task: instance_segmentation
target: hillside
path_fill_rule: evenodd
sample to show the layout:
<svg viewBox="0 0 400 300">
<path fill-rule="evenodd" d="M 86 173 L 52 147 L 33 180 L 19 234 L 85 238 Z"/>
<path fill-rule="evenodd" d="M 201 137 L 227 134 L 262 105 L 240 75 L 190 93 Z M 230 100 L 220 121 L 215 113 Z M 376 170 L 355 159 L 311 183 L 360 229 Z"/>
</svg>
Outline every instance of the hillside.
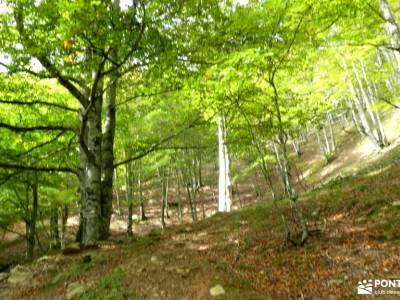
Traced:
<svg viewBox="0 0 400 300">
<path fill-rule="evenodd" d="M 77 254 L 65 255 L 58 253 L 50 253 L 31 264 L 23 266 L 19 272 L 28 272 L 28 279 L 16 285 L 1 282 L 1 299 L 61 299 L 74 291 L 84 299 L 211 299 L 209 290 L 220 283 L 226 293 L 220 299 L 356 299 L 356 282 L 368 278 L 389 278 L 396 275 L 400 267 L 400 258 L 398 250 L 400 238 L 400 197 L 398 173 L 400 169 L 397 159 L 400 148 L 395 148 L 373 164 L 351 176 L 338 178 L 319 188 L 302 196 L 300 201 L 315 231 L 305 246 L 300 249 L 286 244 L 278 212 L 289 210 L 288 203 L 282 200 L 275 206 L 270 203 L 261 203 L 227 214 L 218 214 L 197 223 L 171 227 L 165 231 L 155 230 L 133 241 L 119 240 L 101 244 L 100 249 L 82 251 Z"/>
</svg>

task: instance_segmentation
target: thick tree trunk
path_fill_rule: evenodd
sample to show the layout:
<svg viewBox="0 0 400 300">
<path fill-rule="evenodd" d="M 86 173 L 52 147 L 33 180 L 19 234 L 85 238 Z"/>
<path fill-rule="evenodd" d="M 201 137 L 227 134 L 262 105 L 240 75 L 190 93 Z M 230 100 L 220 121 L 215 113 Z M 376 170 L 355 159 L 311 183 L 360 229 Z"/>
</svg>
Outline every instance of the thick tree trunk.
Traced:
<svg viewBox="0 0 400 300">
<path fill-rule="evenodd" d="M 225 141 L 226 135 L 225 118 L 223 112 L 220 112 L 218 119 L 218 138 L 219 176 L 219 189 L 218 212 L 231 212 L 231 190 L 229 158 L 227 146 Z"/>
<path fill-rule="evenodd" d="M 100 238 L 101 234 L 101 223 L 102 219 L 101 212 L 101 164 L 102 159 L 101 150 L 102 141 L 101 124 L 101 114 L 102 100 L 101 96 L 95 97 L 94 102 L 87 112 L 87 149 L 81 153 L 85 156 L 86 165 L 83 171 L 83 183 L 81 180 L 81 186 L 83 186 L 82 216 L 83 220 L 82 237 L 82 243 L 86 246 L 94 245 Z"/>
<path fill-rule="evenodd" d="M 112 213 L 113 192 L 114 158 L 114 144 L 116 120 L 116 109 L 115 105 L 117 90 L 117 76 L 110 76 L 110 86 L 107 94 L 105 104 L 105 122 L 102 140 L 102 167 L 101 196 L 101 228 L 100 239 L 107 239 L 109 235 L 110 222 Z M 118 61 L 116 50 L 115 48 L 110 55 L 113 61 Z"/>
</svg>

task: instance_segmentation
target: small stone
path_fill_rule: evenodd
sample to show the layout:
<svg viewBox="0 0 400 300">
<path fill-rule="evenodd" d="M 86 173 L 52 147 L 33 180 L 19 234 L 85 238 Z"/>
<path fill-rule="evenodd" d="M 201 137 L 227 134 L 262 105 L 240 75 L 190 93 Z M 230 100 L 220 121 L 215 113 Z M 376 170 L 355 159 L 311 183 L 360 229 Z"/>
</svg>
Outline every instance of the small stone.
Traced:
<svg viewBox="0 0 400 300">
<path fill-rule="evenodd" d="M 210 289 L 210 294 L 212 297 L 216 297 L 222 295 L 224 295 L 226 293 L 223 287 L 219 284 L 216 285 Z"/>
<path fill-rule="evenodd" d="M 159 260 L 156 256 L 152 256 L 150 261 L 152 261 L 150 262 L 156 265 L 163 265 L 164 263 L 163 261 Z"/>
<path fill-rule="evenodd" d="M 16 285 L 18 284 L 25 283 L 29 281 L 31 284 L 34 283 L 33 276 L 33 274 L 28 270 L 19 265 L 18 265 L 10 271 L 10 275 L 8 278 L 8 283 Z"/>
<path fill-rule="evenodd" d="M 175 269 L 177 273 L 183 276 L 184 277 L 185 277 L 190 273 L 190 269 L 186 268 L 179 268 L 179 267 Z"/>
<path fill-rule="evenodd" d="M 79 298 L 85 291 L 85 286 L 78 282 L 74 282 L 74 283 L 69 284 L 67 288 L 66 299 L 68 300 L 79 299 Z"/>
<path fill-rule="evenodd" d="M 45 256 L 47 255 L 43 256 L 38 259 L 37 258 L 37 262 L 41 262 L 48 261 L 50 259 L 49 256 Z"/>
<path fill-rule="evenodd" d="M 392 201 L 392 206 L 396 207 L 400 206 L 400 201 L 394 201 L 393 203 Z"/>
<path fill-rule="evenodd" d="M 10 273 L 0 273 L 0 282 L 2 282 L 6 280 L 7 280 L 10 275 Z"/>
</svg>

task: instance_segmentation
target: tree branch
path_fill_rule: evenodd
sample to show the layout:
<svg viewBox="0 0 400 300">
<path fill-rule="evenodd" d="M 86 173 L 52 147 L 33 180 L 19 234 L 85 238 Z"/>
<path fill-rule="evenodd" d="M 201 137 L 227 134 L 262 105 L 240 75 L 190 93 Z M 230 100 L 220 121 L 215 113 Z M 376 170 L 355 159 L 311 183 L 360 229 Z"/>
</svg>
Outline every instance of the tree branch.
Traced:
<svg viewBox="0 0 400 300">
<path fill-rule="evenodd" d="M 60 104 L 54 103 L 49 102 L 40 100 L 25 101 L 15 100 L 8 100 L 0 99 L 0 104 L 20 105 L 25 106 L 43 105 L 57 108 L 73 112 L 79 112 L 79 110 Z"/>
<path fill-rule="evenodd" d="M 146 93 L 136 95 L 129 97 L 121 102 L 116 104 L 116 106 L 124 105 L 125 104 L 136 99 L 141 98 L 156 96 L 165 94 L 178 91 L 182 89 L 182 87 L 178 86 L 180 87 L 175 87 L 170 89 L 166 89 L 161 91 L 158 91 L 153 93 L 145 94 Z"/>
<path fill-rule="evenodd" d="M 70 127 L 63 126 L 57 125 L 50 125 L 44 126 L 46 125 L 41 126 L 23 127 L 16 126 L 0 122 L 0 128 L 4 128 L 17 133 L 23 132 L 44 131 L 61 131 L 65 132 L 66 131 L 70 131 L 74 132 L 76 131 L 74 128 Z"/>
<path fill-rule="evenodd" d="M 14 158 L 18 158 L 27 154 L 28 154 L 33 151 L 39 148 L 43 147 L 52 143 L 59 139 L 65 132 L 66 131 L 62 131 L 53 138 L 37 145 L 36 145 L 29 149 L 21 153 L 14 155 Z"/>
<path fill-rule="evenodd" d="M 87 106 L 87 99 L 72 82 L 57 69 L 47 56 L 40 53 L 32 55 L 37 58 L 42 65 L 49 73 L 53 78 L 57 78 L 60 84 L 64 86 L 83 106 Z M 29 48 L 37 49 L 40 47 L 26 34 L 24 24 L 24 13 L 23 4 L 19 1 L 16 8 L 14 12 L 14 16 L 18 32 L 22 38 L 21 42 L 25 44 Z"/>
<path fill-rule="evenodd" d="M 195 120 L 187 126 L 170 135 L 163 138 L 159 141 L 148 148 L 148 149 L 137 155 L 126 159 L 122 161 L 118 162 L 114 164 L 114 168 L 118 168 L 117 167 L 142 158 L 147 155 L 151 153 L 160 149 L 160 146 L 173 139 L 180 135 L 187 130 L 196 126 L 203 123 L 199 123 L 199 118 Z"/>
<path fill-rule="evenodd" d="M 71 173 L 77 175 L 79 175 L 78 174 L 77 170 L 67 167 L 55 167 L 51 166 L 47 167 L 43 166 L 31 166 L 18 164 L 14 163 L 0 162 L 0 168 L 4 169 L 8 169 L 25 171 L 46 172 L 50 172 L 48 173 L 54 172 L 58 172 Z"/>
</svg>

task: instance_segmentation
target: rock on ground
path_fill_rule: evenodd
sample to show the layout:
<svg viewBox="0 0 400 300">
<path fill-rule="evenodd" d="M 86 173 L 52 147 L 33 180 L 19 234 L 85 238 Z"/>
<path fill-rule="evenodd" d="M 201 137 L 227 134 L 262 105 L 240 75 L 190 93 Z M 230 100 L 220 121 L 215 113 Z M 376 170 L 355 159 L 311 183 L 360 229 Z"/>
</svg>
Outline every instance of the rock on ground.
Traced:
<svg viewBox="0 0 400 300">
<path fill-rule="evenodd" d="M 219 284 L 216 285 L 210 289 L 210 294 L 212 297 L 221 296 L 219 295 L 224 295 L 226 293 L 223 287 Z"/>
</svg>

